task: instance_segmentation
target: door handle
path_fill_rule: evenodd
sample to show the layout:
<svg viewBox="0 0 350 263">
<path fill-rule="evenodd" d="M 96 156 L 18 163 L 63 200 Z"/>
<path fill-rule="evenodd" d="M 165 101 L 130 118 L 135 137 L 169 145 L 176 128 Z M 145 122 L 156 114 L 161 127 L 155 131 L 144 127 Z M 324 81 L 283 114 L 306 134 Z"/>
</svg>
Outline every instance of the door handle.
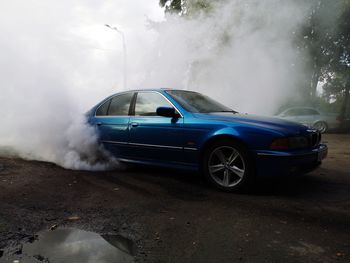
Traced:
<svg viewBox="0 0 350 263">
<path fill-rule="evenodd" d="M 131 125 L 133 127 L 137 127 L 139 124 L 135 122 L 132 122 Z"/>
<path fill-rule="evenodd" d="M 101 126 L 102 124 L 102 122 L 97 122 L 96 124 L 97 126 Z"/>
</svg>

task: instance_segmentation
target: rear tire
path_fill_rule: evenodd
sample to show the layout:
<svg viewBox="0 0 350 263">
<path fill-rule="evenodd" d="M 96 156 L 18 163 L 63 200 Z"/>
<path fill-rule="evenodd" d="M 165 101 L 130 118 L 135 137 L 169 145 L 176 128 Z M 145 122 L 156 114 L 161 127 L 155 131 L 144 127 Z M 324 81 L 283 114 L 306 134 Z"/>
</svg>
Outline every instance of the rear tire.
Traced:
<svg viewBox="0 0 350 263">
<path fill-rule="evenodd" d="M 201 166 L 202 173 L 204 174 L 208 182 L 217 188 L 228 192 L 239 191 L 247 188 L 254 180 L 254 174 L 253 163 L 249 153 L 246 148 L 240 143 L 234 140 L 225 139 L 223 140 L 214 142 L 208 146 L 203 155 Z"/>
</svg>

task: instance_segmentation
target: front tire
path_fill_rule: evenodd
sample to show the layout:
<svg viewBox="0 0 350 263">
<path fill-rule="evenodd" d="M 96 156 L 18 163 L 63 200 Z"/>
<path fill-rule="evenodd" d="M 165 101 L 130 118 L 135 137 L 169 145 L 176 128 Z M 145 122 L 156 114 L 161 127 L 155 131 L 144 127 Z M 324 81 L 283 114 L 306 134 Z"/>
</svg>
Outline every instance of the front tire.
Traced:
<svg viewBox="0 0 350 263">
<path fill-rule="evenodd" d="M 242 190 L 252 183 L 254 174 L 252 162 L 248 151 L 242 144 L 233 140 L 224 139 L 213 143 L 206 149 L 202 159 L 202 163 L 201 168 L 207 180 L 214 186 L 222 190 L 230 192 L 235 191 Z"/>
</svg>

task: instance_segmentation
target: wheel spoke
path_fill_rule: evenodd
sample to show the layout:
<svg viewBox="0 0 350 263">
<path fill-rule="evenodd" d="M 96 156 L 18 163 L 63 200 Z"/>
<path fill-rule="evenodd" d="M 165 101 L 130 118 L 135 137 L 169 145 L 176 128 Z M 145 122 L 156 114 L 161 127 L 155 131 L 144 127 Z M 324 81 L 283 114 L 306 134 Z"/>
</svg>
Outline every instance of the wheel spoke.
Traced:
<svg viewBox="0 0 350 263">
<path fill-rule="evenodd" d="M 235 160 L 236 160 L 239 155 L 237 151 L 233 151 L 233 152 L 229 158 L 228 161 L 228 165 L 230 165 L 230 167 Z"/>
<path fill-rule="evenodd" d="M 224 165 L 222 164 L 219 164 L 215 165 L 210 165 L 209 168 L 212 173 L 215 173 L 224 169 Z"/>
<path fill-rule="evenodd" d="M 230 169 L 230 171 L 241 178 L 242 178 L 244 174 L 244 170 L 239 168 L 236 166 L 231 166 Z"/>
<path fill-rule="evenodd" d="M 221 150 L 217 150 L 215 153 L 216 157 L 217 156 L 223 165 L 224 164 L 226 163 L 226 159 L 222 151 Z"/>
<path fill-rule="evenodd" d="M 223 184 L 225 186 L 229 186 L 230 182 L 230 175 L 228 170 L 226 170 L 224 171 Z"/>
</svg>

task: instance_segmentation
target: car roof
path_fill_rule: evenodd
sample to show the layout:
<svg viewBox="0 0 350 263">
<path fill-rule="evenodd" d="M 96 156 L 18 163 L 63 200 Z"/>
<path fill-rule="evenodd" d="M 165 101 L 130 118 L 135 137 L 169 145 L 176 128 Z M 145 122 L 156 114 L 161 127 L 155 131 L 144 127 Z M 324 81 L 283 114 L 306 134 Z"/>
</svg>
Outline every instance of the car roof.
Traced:
<svg viewBox="0 0 350 263">
<path fill-rule="evenodd" d="M 144 89 L 133 89 L 120 91 L 113 94 L 112 96 L 123 93 L 129 92 L 133 92 L 148 91 L 153 91 L 157 92 L 166 91 L 182 91 L 195 92 L 197 91 L 187 90 L 180 89 L 164 88 L 149 88 Z"/>
<path fill-rule="evenodd" d="M 165 88 L 146 88 L 142 89 L 137 89 L 125 90 L 122 92 L 137 91 L 158 91 L 171 90 L 186 91 L 191 91 L 193 90 L 181 89 Z"/>
<path fill-rule="evenodd" d="M 118 95 L 120 95 L 124 93 L 135 92 L 146 91 L 161 92 L 167 90 L 175 90 L 177 89 L 163 88 L 152 88 L 148 89 L 134 89 L 119 91 L 110 95 L 102 100 L 99 104 L 103 103 L 103 102 L 108 100 L 109 99 Z"/>
<path fill-rule="evenodd" d="M 114 94 L 116 94 L 126 92 L 131 92 L 146 91 L 161 91 L 168 90 L 172 90 L 174 89 L 166 88 L 146 88 L 144 89 L 131 89 L 119 91 Z"/>
</svg>

